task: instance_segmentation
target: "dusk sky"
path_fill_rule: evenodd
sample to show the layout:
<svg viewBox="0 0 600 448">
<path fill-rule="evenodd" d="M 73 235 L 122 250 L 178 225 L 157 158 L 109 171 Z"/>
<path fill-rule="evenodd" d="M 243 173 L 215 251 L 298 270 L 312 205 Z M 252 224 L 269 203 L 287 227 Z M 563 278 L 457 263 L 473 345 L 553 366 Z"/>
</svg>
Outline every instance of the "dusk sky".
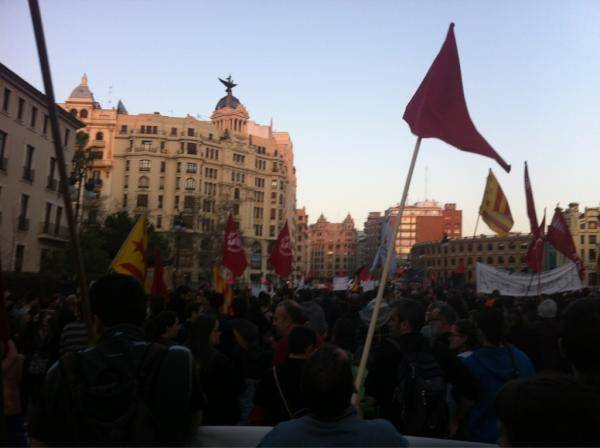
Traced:
<svg viewBox="0 0 600 448">
<path fill-rule="evenodd" d="M 514 169 L 508 175 L 493 160 L 457 150 L 432 138 L 423 141 L 408 202 L 426 199 L 456 203 L 463 212 L 463 235 L 472 235 L 488 169 L 492 167 L 508 198 L 515 220 L 514 231 L 528 231 L 523 184 L 523 162 L 527 159 L 539 217 L 546 206 L 549 220 L 557 203 L 579 202 L 581 208 L 600 205 L 600 1 L 587 1 L 284 1 L 82 1 L 42 0 L 41 5 L 57 101 L 64 101 L 86 71 L 92 92 L 105 108 L 122 99 L 130 113 L 190 114 L 207 120 L 224 91 L 217 78 L 231 74 L 239 85 L 234 91 L 255 121 L 266 124 L 273 118 L 275 130 L 288 131 L 293 139 L 298 179 L 297 205 L 306 206 L 312 224 L 322 211 L 330 221 L 340 221 L 349 211 L 360 229 L 369 211 L 381 211 L 399 202 L 415 139 L 401 115 L 442 45 L 450 22 L 454 22 L 469 113 L 480 132 Z M 0 61 L 39 89 L 43 89 L 27 1 L 0 0 Z M 477 233 L 492 233 L 482 222 Z"/>
</svg>

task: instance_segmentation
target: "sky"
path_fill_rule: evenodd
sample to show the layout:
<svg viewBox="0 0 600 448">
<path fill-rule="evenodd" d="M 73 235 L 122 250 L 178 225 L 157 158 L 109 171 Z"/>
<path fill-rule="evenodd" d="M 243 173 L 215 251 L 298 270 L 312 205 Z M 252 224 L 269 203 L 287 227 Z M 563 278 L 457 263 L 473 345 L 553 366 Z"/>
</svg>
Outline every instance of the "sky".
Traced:
<svg viewBox="0 0 600 448">
<path fill-rule="evenodd" d="M 555 206 L 577 201 L 581 208 L 600 205 L 600 2 L 594 0 L 550 1 L 389 1 L 347 0 L 199 1 L 117 0 L 92 1 L 40 0 L 57 102 L 64 101 L 86 71 L 91 90 L 104 107 L 112 107 L 121 98 L 130 113 L 190 114 L 207 120 L 224 91 L 217 78 L 231 74 L 238 85 L 234 91 L 255 121 L 266 125 L 273 118 L 275 130 L 289 132 L 293 140 L 298 181 L 297 206 L 305 206 L 313 223 L 321 212 L 331 221 L 341 221 L 349 211 L 360 229 L 369 211 L 382 211 L 400 201 L 415 139 L 401 115 L 443 43 L 450 22 L 454 22 L 466 98 L 470 114 L 479 131 L 514 169 L 508 175 L 493 160 L 455 149 L 436 139 L 423 140 L 407 202 L 429 199 L 455 203 L 463 212 L 463 235 L 472 235 L 489 167 L 493 169 L 509 201 L 515 222 L 513 231 L 528 231 L 523 178 L 523 161 L 528 161 L 538 217 L 546 207 L 549 220 Z M 43 88 L 27 2 L 20 0 L 0 0 L 0 61 L 39 89 Z M 492 233 L 482 222 L 477 233 Z"/>
</svg>

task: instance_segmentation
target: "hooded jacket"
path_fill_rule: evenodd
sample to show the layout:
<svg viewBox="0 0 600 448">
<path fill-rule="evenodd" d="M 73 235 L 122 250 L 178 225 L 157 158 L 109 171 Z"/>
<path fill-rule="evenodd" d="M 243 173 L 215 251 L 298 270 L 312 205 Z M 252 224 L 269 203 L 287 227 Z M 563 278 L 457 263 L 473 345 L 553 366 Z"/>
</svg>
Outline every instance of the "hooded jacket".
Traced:
<svg viewBox="0 0 600 448">
<path fill-rule="evenodd" d="M 494 405 L 497 393 L 504 384 L 513 379 L 532 376 L 534 372 L 533 366 L 527 355 L 513 346 L 502 346 L 498 347 L 483 347 L 477 350 L 469 357 L 463 361 L 471 373 L 479 382 L 479 400 L 469 415 L 468 428 L 470 439 L 479 442 L 496 443 L 499 437 Z"/>
</svg>

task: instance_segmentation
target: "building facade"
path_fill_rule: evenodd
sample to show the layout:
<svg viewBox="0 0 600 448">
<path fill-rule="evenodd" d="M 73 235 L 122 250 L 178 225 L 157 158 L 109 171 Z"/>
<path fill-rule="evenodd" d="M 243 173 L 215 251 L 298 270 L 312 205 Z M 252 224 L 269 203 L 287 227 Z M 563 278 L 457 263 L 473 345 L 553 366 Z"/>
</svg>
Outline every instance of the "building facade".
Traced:
<svg viewBox="0 0 600 448">
<path fill-rule="evenodd" d="M 328 280 L 342 271 L 348 275 L 352 275 L 356 268 L 357 240 L 357 232 L 354 225 L 354 221 L 349 213 L 341 223 L 331 223 L 321 214 L 316 223 L 309 226 L 310 261 L 311 277 L 323 280 Z"/>
<path fill-rule="evenodd" d="M 255 283 L 270 272 L 268 261 L 270 250 L 286 220 L 294 238 L 296 223 L 296 181 L 292 142 L 288 132 L 275 132 L 271 125 L 261 125 L 252 121 L 246 107 L 231 93 L 235 85 L 231 79 L 220 80 L 226 88 L 226 95 L 218 101 L 210 121 L 197 119 L 193 117 L 170 117 L 157 112 L 146 114 L 129 114 L 121 102 L 116 109 L 104 109 L 96 102 L 85 77 L 62 106 L 86 124 L 85 131 L 90 134 L 89 150 L 96 153 L 88 174 L 99 181 L 100 189 L 97 200 L 101 205 L 99 209 L 106 213 L 124 210 L 135 216 L 146 212 L 156 230 L 164 232 L 171 238 L 177 256 L 179 272 L 190 284 L 206 279 L 213 264 L 217 263 L 221 250 L 224 224 L 228 213 L 232 212 L 241 234 L 249 261 L 244 280 Z"/>
<path fill-rule="evenodd" d="M 364 224 L 364 235 L 359 242 L 359 266 L 366 265 L 370 267 L 372 264 L 380 244 L 381 234 L 382 228 L 386 217 L 380 212 L 370 212 Z"/>
<path fill-rule="evenodd" d="M 43 267 L 51 252 L 66 243 L 69 237 L 63 201 L 58 191 L 59 175 L 50 123 L 44 94 L 35 88 L 5 66 L 0 64 L 0 238 L 0 254 L 5 270 L 37 272 Z M 65 161 L 69 170 L 74 153 L 76 131 L 84 125 L 73 116 L 58 108 L 59 127 L 64 149 Z"/>
<path fill-rule="evenodd" d="M 586 277 L 584 280 L 584 285 L 592 287 L 598 287 L 598 269 L 599 271 L 598 256 L 600 249 L 597 242 L 600 242 L 600 228 L 599 224 L 600 214 L 600 207 L 586 207 L 583 211 L 579 211 L 579 203 L 570 203 L 568 209 L 564 211 L 565 217 L 578 252 L 584 264 L 586 271 Z M 557 254 L 558 264 L 563 264 L 567 262 L 566 258 L 561 253 Z"/>
<path fill-rule="evenodd" d="M 295 259 L 295 267 L 294 272 L 296 276 L 307 276 L 310 271 L 309 240 L 308 221 L 309 217 L 306 211 L 305 206 L 301 209 L 296 209 L 296 229 L 295 238 L 296 246 L 294 255 Z"/>
<path fill-rule="evenodd" d="M 429 278 L 442 279 L 450 278 L 451 274 L 463 263 L 465 269 L 466 281 L 475 282 L 475 269 L 477 261 L 496 267 L 505 269 L 514 272 L 528 272 L 528 267 L 524 260 L 531 238 L 531 234 L 510 234 L 504 237 L 494 236 L 485 236 L 451 239 L 445 243 L 438 241 L 416 243 L 411 250 L 411 268 L 425 270 Z"/>
</svg>

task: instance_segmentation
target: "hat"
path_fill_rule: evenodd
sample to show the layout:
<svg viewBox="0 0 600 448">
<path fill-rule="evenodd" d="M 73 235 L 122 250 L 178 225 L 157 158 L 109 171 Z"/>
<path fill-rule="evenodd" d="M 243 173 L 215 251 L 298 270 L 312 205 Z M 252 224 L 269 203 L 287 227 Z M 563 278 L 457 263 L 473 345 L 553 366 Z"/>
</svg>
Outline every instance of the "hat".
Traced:
<svg viewBox="0 0 600 448">
<path fill-rule="evenodd" d="M 541 318 L 555 318 L 557 313 L 557 305 L 555 301 L 551 299 L 547 299 L 537 306 L 537 315 Z"/>
</svg>

